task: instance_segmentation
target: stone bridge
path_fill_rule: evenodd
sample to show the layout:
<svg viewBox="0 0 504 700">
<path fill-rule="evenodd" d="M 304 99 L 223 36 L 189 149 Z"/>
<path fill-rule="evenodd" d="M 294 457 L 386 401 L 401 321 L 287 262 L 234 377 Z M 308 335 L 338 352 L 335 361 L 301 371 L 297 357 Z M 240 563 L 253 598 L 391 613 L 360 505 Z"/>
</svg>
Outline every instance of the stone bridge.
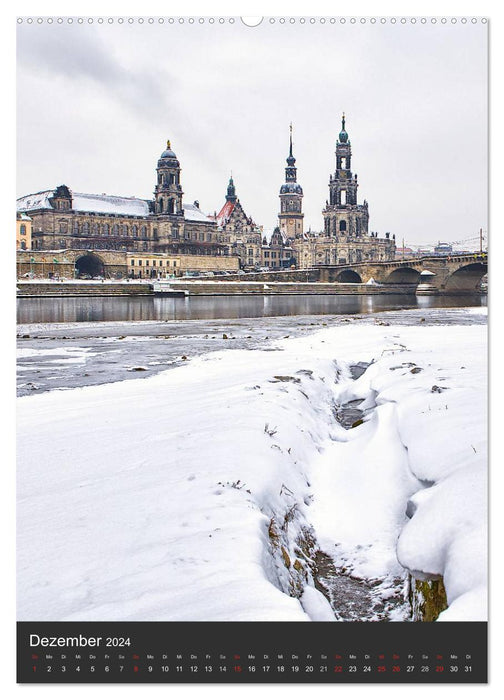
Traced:
<svg viewBox="0 0 504 700">
<path fill-rule="evenodd" d="M 433 293 L 453 294 L 479 292 L 481 280 L 488 270 L 488 261 L 486 253 L 444 256 L 430 256 L 383 262 L 365 262 L 341 265 L 321 265 L 313 268 L 255 273 L 244 275 L 228 275 L 224 278 L 213 278 L 213 281 L 282 282 L 365 284 L 374 282 L 386 286 L 388 293 L 396 284 L 400 293 Z M 19 278 L 29 273 L 37 277 L 45 277 L 53 274 L 70 278 L 74 277 L 74 268 L 83 275 L 87 274 L 92 277 L 100 275 L 108 278 L 128 277 L 127 253 L 122 251 L 69 250 L 60 251 L 17 251 L 17 274 Z"/>
<path fill-rule="evenodd" d="M 373 281 L 389 288 L 397 284 L 403 294 L 406 287 L 413 293 L 443 293 L 450 294 L 479 292 L 481 280 L 488 270 L 486 254 L 465 254 L 467 255 L 435 256 L 380 262 L 368 262 L 340 265 L 322 265 L 308 269 L 248 273 L 245 279 L 249 281 L 307 282 L 344 283 L 365 284 Z M 227 276 L 226 280 L 241 279 L 236 276 Z"/>
<path fill-rule="evenodd" d="M 384 262 L 374 262 L 332 266 L 321 266 L 319 280 L 326 282 L 344 282 L 367 283 L 373 280 L 378 283 L 385 284 L 410 284 L 416 287 L 420 285 L 425 289 L 449 294 L 463 292 L 479 291 L 481 280 L 488 270 L 487 254 L 465 254 L 446 256 L 431 256 Z"/>
</svg>

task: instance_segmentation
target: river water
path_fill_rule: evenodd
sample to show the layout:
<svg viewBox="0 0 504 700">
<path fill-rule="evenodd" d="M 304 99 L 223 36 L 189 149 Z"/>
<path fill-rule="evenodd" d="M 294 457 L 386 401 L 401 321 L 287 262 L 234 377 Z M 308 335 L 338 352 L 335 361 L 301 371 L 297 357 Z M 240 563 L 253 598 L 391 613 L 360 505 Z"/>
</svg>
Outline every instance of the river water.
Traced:
<svg viewBox="0 0 504 700">
<path fill-rule="evenodd" d="M 105 321 L 150 321 L 255 318 L 285 316 L 333 314 L 363 314 L 396 309 L 418 309 L 475 306 L 486 305 L 486 295 L 448 296 L 393 295 L 299 295 L 231 296 L 193 296 L 182 298 L 148 297 L 117 297 L 21 298 L 17 300 L 18 324 L 37 323 L 94 322 Z"/>
<path fill-rule="evenodd" d="M 122 298 L 27 298 L 18 300 L 18 342 L 17 383 L 18 395 L 24 396 L 56 389 L 67 389 L 150 376 L 154 373 L 178 366 L 201 354 L 226 349 L 259 349 L 275 351 L 274 340 L 311 333 L 324 327 L 350 323 L 386 323 L 403 325 L 430 324 L 441 325 L 486 323 L 485 315 L 471 313 L 467 308 L 486 306 L 486 296 L 443 296 L 421 297 L 399 295 L 361 296 L 300 295 L 296 296 L 191 297 L 176 299 L 144 297 Z"/>
</svg>

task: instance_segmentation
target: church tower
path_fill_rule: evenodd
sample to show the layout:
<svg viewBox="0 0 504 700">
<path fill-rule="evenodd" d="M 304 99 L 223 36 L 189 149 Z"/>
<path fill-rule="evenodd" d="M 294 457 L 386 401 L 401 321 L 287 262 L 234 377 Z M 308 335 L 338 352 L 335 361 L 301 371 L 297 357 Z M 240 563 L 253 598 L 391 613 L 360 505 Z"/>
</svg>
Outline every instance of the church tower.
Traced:
<svg viewBox="0 0 504 700">
<path fill-rule="evenodd" d="M 237 200 L 236 191 L 232 175 L 231 175 L 228 186 L 227 190 L 226 201 L 235 203 Z"/>
<path fill-rule="evenodd" d="M 175 153 L 171 149 L 170 141 L 167 141 L 167 146 L 159 158 L 157 166 L 157 181 L 154 193 L 155 197 L 155 214 L 161 214 L 178 215 L 183 216 L 182 196 L 183 194 L 180 183 L 180 174 L 181 170 L 180 165 Z"/>
<path fill-rule="evenodd" d="M 278 216 L 280 231 L 287 238 L 291 238 L 300 237 L 303 233 L 303 220 L 302 205 L 303 191 L 301 186 L 297 182 L 297 169 L 295 165 L 296 160 L 293 155 L 292 140 L 292 123 L 290 126 L 290 144 L 289 155 L 286 160 L 287 166 L 285 169 L 285 183 L 281 186 L 279 195 L 280 201 L 280 212 Z"/>
<path fill-rule="evenodd" d="M 352 174 L 351 167 L 351 144 L 345 126 L 345 114 L 342 118 L 342 125 L 336 145 L 336 169 L 334 175 L 330 175 L 329 186 L 329 198 L 323 211 L 325 231 L 325 235 L 333 237 L 337 240 L 355 236 L 367 235 L 369 215 L 367 201 L 362 205 L 357 205 L 357 191 L 358 187 L 357 176 Z"/>
</svg>

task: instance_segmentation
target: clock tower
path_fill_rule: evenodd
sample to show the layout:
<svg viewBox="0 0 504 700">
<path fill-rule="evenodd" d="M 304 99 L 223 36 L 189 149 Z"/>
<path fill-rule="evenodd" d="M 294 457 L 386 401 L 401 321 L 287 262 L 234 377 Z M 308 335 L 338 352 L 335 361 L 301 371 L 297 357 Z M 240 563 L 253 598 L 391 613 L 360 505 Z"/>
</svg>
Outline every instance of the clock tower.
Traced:
<svg viewBox="0 0 504 700">
<path fill-rule="evenodd" d="M 342 126 L 336 144 L 336 168 L 334 175 L 330 175 L 329 186 L 329 198 L 323 211 L 325 235 L 330 237 L 337 241 L 347 241 L 351 238 L 356 238 L 368 235 L 368 223 L 369 219 L 368 206 L 366 200 L 361 206 L 357 202 L 357 192 L 358 186 L 357 175 L 352 173 L 351 166 L 352 151 L 348 134 L 345 127 L 345 114 L 342 118 Z"/>
<path fill-rule="evenodd" d="M 303 220 L 302 205 L 303 191 L 301 186 L 297 182 L 297 169 L 295 165 L 296 160 L 293 155 L 292 138 L 292 123 L 290 126 L 290 144 L 289 155 L 286 160 L 287 166 L 285 169 L 285 183 L 281 186 L 279 196 L 280 200 L 279 227 L 282 234 L 287 238 L 292 238 L 301 237 L 303 233 Z"/>
</svg>

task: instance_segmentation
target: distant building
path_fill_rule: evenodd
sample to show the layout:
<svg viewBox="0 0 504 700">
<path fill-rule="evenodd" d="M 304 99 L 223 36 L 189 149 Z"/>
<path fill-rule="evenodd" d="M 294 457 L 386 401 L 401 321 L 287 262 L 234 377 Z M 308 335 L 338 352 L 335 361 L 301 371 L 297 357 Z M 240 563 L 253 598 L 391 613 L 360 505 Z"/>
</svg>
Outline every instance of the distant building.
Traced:
<svg viewBox="0 0 504 700">
<path fill-rule="evenodd" d="M 297 182 L 297 169 L 295 166 L 296 159 L 293 155 L 292 132 L 292 124 L 290 127 L 290 142 L 289 155 L 286 160 L 287 166 L 285 169 L 285 183 L 281 186 L 279 195 L 280 201 L 280 212 L 278 216 L 279 226 L 279 230 L 283 235 L 285 240 L 297 237 L 302 236 L 303 232 L 303 218 L 302 207 L 303 191 L 301 186 Z"/>
<path fill-rule="evenodd" d="M 16 218 L 16 250 L 30 250 L 32 246 L 32 219 L 26 214 L 22 212 L 18 212 Z"/>
<path fill-rule="evenodd" d="M 218 256 L 214 258 L 206 255 L 126 251 L 61 249 L 57 250 L 17 251 L 16 257 L 17 277 L 26 277 L 64 279 L 78 277 L 86 279 L 109 278 L 118 279 L 128 277 L 134 279 L 162 279 L 207 273 L 210 260 L 214 272 L 237 272 L 239 268 L 239 259 L 235 256 Z"/>
<path fill-rule="evenodd" d="M 384 239 L 368 231 L 369 215 L 367 202 L 357 203 L 357 175 L 352 175 L 351 164 L 352 153 L 343 115 L 341 130 L 336 145 L 336 170 L 329 180 L 329 198 L 323 211 L 324 231 L 320 233 L 304 232 L 302 204 L 303 190 L 297 179 L 291 125 L 285 180 L 280 189 L 278 223 L 270 241 L 264 240 L 263 231 L 244 210 L 237 196 L 233 178 L 229 180 L 225 202 L 218 214 L 208 215 L 201 210 L 198 202 L 184 204 L 180 163 L 169 142 L 157 161 L 153 199 L 73 192 L 66 184 L 17 199 L 17 243 L 19 252 L 31 249 L 30 270 L 59 276 L 67 273 L 67 266 L 76 263 L 70 273 L 80 276 L 147 276 L 151 277 L 191 270 L 186 258 L 194 255 L 195 269 L 201 271 L 235 270 L 238 266 L 248 271 L 261 268 L 280 269 L 294 266 L 305 268 L 316 266 L 394 259 L 395 241 L 387 232 Z M 24 255 L 18 261 L 18 271 L 26 269 L 27 262 Z M 51 257 L 37 254 L 54 251 L 52 268 Z M 69 252 L 63 262 L 62 252 Z"/>
<path fill-rule="evenodd" d="M 377 233 L 368 233 L 369 215 L 367 200 L 358 205 L 357 192 L 358 186 L 357 175 L 352 174 L 351 165 L 352 154 L 350 141 L 345 128 L 345 115 L 342 116 L 342 126 L 336 145 L 336 169 L 329 179 L 329 198 L 323 211 L 324 229 L 322 233 L 311 232 L 295 234 L 290 241 L 298 267 L 308 268 L 320 265 L 349 264 L 368 261 L 394 260 L 395 255 L 395 236 L 386 233 L 384 238 L 379 238 Z"/>
<path fill-rule="evenodd" d="M 324 232 L 327 237 L 331 236 L 338 239 L 343 243 L 354 237 L 359 238 L 368 234 L 368 225 L 369 219 L 368 204 L 365 199 L 362 205 L 357 204 L 357 191 L 358 187 L 357 176 L 352 174 L 351 165 L 352 154 L 350 141 L 345 128 L 345 118 L 343 114 L 342 121 L 342 127 L 336 145 L 336 169 L 334 175 L 330 175 L 329 184 L 329 199 L 323 212 L 324 218 Z"/>
<path fill-rule="evenodd" d="M 223 269 L 218 257 L 232 255 L 228 246 L 221 242 L 215 219 L 201 211 L 197 202 L 190 204 L 183 203 L 183 195 L 180 176 L 181 171 L 180 164 L 168 141 L 157 163 L 154 199 L 149 200 L 132 197 L 113 196 L 73 192 L 67 185 L 61 185 L 54 189 L 24 196 L 17 200 L 17 211 L 32 218 L 32 247 L 34 251 L 65 250 L 83 250 L 82 263 L 76 262 L 77 274 L 88 274 L 86 253 L 102 251 L 161 253 L 172 255 L 184 255 L 207 256 L 206 270 Z M 236 264 L 230 262 L 229 268 L 234 269 Z"/>
<path fill-rule="evenodd" d="M 453 252 L 453 248 L 451 244 L 447 243 L 438 242 L 438 243 L 439 244 L 434 247 L 434 254 L 437 255 L 451 255 Z"/>
<path fill-rule="evenodd" d="M 296 263 L 294 250 L 291 245 L 290 240 L 277 226 L 272 234 L 269 242 L 264 237 L 262 249 L 262 267 L 266 267 L 272 270 L 290 269 Z"/>
<path fill-rule="evenodd" d="M 251 217 L 247 216 L 236 194 L 236 189 L 231 175 L 228 186 L 225 203 L 215 218 L 217 225 L 219 243 L 223 245 L 224 254 L 237 255 L 240 259 L 243 267 L 254 269 L 261 264 L 262 227 L 256 225 Z"/>
<path fill-rule="evenodd" d="M 404 259 L 411 258 L 415 257 L 415 253 L 413 249 L 409 247 L 396 247 L 395 254 L 395 258 L 396 260 L 400 259 Z"/>
</svg>

